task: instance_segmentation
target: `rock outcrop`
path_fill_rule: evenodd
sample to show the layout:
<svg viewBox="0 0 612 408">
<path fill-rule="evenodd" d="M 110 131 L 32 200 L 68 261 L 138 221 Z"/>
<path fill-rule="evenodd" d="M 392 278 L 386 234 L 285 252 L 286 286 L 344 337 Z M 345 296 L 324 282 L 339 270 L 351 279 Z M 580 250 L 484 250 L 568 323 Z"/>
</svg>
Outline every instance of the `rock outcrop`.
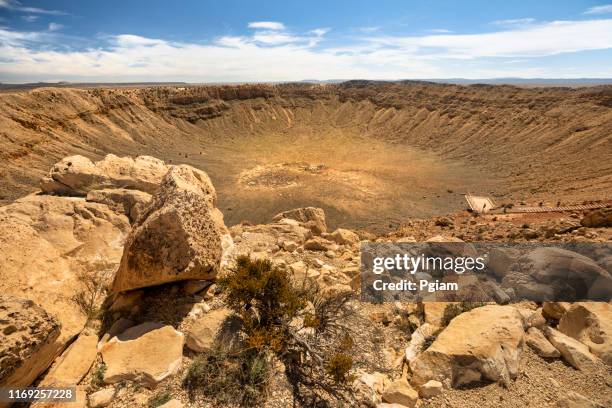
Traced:
<svg viewBox="0 0 612 408">
<path fill-rule="evenodd" d="M 54 165 L 47 176 L 42 179 L 40 183 L 41 190 L 45 193 L 51 194 L 77 196 L 86 196 L 89 191 L 110 188 L 122 188 L 138 190 L 152 194 L 156 192 L 164 175 L 168 172 L 168 167 L 161 160 L 148 156 L 139 156 L 134 159 L 130 157 L 119 157 L 110 153 L 104 159 L 94 163 L 89 159 L 80 155 L 66 157 Z"/>
<path fill-rule="evenodd" d="M 104 383 L 115 383 L 125 380 L 135 381 L 146 387 L 153 387 L 167 377 L 176 373 L 180 368 L 181 364 L 184 340 L 184 335 L 171 327 L 155 323 L 144 323 L 129 329 L 122 334 L 113 338 L 101 348 L 102 357 L 107 368 L 104 374 Z"/>
<path fill-rule="evenodd" d="M 517 375 L 519 359 L 524 341 L 523 321 L 519 312 L 511 306 L 487 305 L 461 314 L 453 319 L 446 329 L 442 331 L 430 347 L 409 364 L 413 374 L 412 383 L 418 386 L 430 380 L 440 381 L 447 386 L 455 387 L 484 380 L 495 381 L 506 384 Z"/>
<path fill-rule="evenodd" d="M 189 166 L 172 166 L 164 177 L 160 189 L 144 212 L 134 225 L 126 241 L 122 258 L 111 289 L 116 292 L 124 291 L 176 281 L 192 279 L 212 279 L 216 276 L 223 256 L 225 237 L 229 237 L 220 211 L 215 208 L 216 200 L 216 192 L 206 173 Z"/>
<path fill-rule="evenodd" d="M 565 314 L 561 317 L 558 327 L 559 331 L 575 339 L 588 346 L 590 351 L 609 365 L 612 365 L 612 305 L 604 302 L 584 302 L 573 304 Z"/>
<path fill-rule="evenodd" d="M 313 207 L 306 207 L 291 210 L 278 214 L 273 219 L 273 221 L 279 221 L 283 219 L 290 219 L 298 221 L 308 228 L 315 234 L 319 235 L 322 233 L 327 232 L 327 227 L 324 209 Z"/>
<path fill-rule="evenodd" d="M 564 360 L 565 360 L 576 369 L 583 370 L 592 367 L 597 361 L 597 357 L 592 354 L 587 346 L 576 340 L 550 327 L 544 327 L 544 333 L 546 337 L 550 342 L 561 354 Z"/>
<path fill-rule="evenodd" d="M 149 203 L 151 199 L 151 194 L 142 191 L 119 188 L 113 189 L 92 190 L 87 193 L 86 200 L 89 202 L 95 202 L 105 204 L 115 211 L 128 217 L 132 223 L 137 220 Z"/>
<path fill-rule="evenodd" d="M 61 348 L 61 344 L 58 340 L 60 333 L 60 323 L 42 308 L 30 300 L 0 294 L 0 387 L 23 387 L 27 386 L 41 373 L 47 369 Z M 0 401 L 0 407 L 5 406 Z"/>
</svg>

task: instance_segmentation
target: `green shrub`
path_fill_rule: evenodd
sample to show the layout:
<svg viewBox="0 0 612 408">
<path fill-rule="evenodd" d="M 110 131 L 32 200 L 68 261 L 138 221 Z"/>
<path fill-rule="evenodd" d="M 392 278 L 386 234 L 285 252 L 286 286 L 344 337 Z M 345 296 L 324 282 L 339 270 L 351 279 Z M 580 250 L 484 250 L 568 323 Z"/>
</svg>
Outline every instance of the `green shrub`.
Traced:
<svg viewBox="0 0 612 408">
<path fill-rule="evenodd" d="M 172 398 L 171 394 L 168 392 L 162 392 L 164 393 L 157 394 L 151 397 L 148 402 L 148 407 L 151 408 L 156 408 L 161 406 L 170 401 Z"/>
</svg>

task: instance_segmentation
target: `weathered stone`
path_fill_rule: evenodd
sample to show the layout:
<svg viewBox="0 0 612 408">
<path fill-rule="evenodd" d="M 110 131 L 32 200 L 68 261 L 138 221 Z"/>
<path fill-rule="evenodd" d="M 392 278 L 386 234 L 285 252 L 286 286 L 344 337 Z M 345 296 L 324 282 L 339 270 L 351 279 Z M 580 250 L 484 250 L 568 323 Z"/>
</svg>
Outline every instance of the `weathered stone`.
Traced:
<svg viewBox="0 0 612 408">
<path fill-rule="evenodd" d="M 153 323 L 145 323 L 131 328 L 102 346 L 101 353 L 107 368 L 104 375 L 104 383 L 115 383 L 125 380 L 135 381 L 146 387 L 153 387 L 165 378 L 179 371 L 181 364 L 184 339 L 184 335 L 171 327 Z"/>
<path fill-rule="evenodd" d="M 544 302 L 543 304 L 542 313 L 544 317 L 553 320 L 560 320 L 567 311 L 572 304 L 565 302 Z"/>
<path fill-rule="evenodd" d="M 89 202 L 94 202 L 107 205 L 116 212 L 126 215 L 132 223 L 140 216 L 151 201 L 151 195 L 143 191 L 126 189 L 104 189 L 102 190 L 92 190 L 87 193 L 86 200 Z"/>
<path fill-rule="evenodd" d="M 526 337 L 526 343 L 540 356 L 546 358 L 556 358 L 561 356 L 560 352 L 549 342 L 540 330 L 534 327 L 528 329 Z"/>
<path fill-rule="evenodd" d="M 609 365 L 612 365 L 612 305 L 604 302 L 580 302 L 572 305 L 559 321 L 558 330 L 588 346 L 590 351 Z"/>
<path fill-rule="evenodd" d="M 310 207 L 305 207 L 291 210 L 278 214 L 273 219 L 274 221 L 278 221 L 282 219 L 292 219 L 297 221 L 309 228 L 314 233 L 318 235 L 327 231 L 327 228 L 324 210 L 320 208 Z"/>
<path fill-rule="evenodd" d="M 116 390 L 113 388 L 106 388 L 99 391 L 93 393 L 88 396 L 89 404 L 90 408 L 102 408 L 108 406 L 112 401 L 116 394 Z"/>
<path fill-rule="evenodd" d="M 592 354 L 587 346 L 572 338 L 550 327 L 544 327 L 544 333 L 546 337 L 550 342 L 561 354 L 564 360 L 565 360 L 576 369 L 582 370 L 592 367 L 597 361 L 597 357 Z"/>
<path fill-rule="evenodd" d="M 186 346 L 193 351 L 200 352 L 206 351 L 212 347 L 216 339 L 218 332 L 231 312 L 229 309 L 223 308 L 219 308 L 211 311 L 197 318 L 186 331 Z"/>
<path fill-rule="evenodd" d="M 482 380 L 496 381 L 506 384 L 517 375 L 519 359 L 524 340 L 523 323 L 521 315 L 514 307 L 508 306 L 486 305 L 461 314 L 453 319 L 445 330 L 441 332 L 431 346 L 410 363 L 413 374 L 412 383 L 419 386 L 430 380 L 436 380 L 454 387 Z"/>
<path fill-rule="evenodd" d="M 123 256 L 111 289 L 117 292 L 182 280 L 195 279 L 209 280 L 214 278 L 218 272 L 223 254 L 223 235 L 229 236 L 223 222 L 222 214 L 215 208 L 216 194 L 208 176 L 203 172 L 189 166 L 172 166 L 162 181 L 160 189 L 145 212 L 134 225 L 126 241 Z"/>
<path fill-rule="evenodd" d="M 572 391 L 568 391 L 563 397 L 558 400 L 556 404 L 556 408 L 604 408 L 603 405 L 597 403 L 576 392 Z"/>
<path fill-rule="evenodd" d="M 304 249 L 312 251 L 326 251 L 332 248 L 333 248 L 333 244 L 329 241 L 320 237 L 315 237 L 311 239 L 310 239 L 304 243 Z"/>
<path fill-rule="evenodd" d="M 110 188 L 123 188 L 139 190 L 152 194 L 156 192 L 164 175 L 168 172 L 168 167 L 161 160 L 148 156 L 139 156 L 134 159 L 130 157 L 120 157 L 110 154 L 102 160 L 94 163 L 89 159 L 80 155 L 66 157 L 54 165 L 49 174 L 41 180 L 40 186 L 43 192 L 62 195 L 85 196 L 89 191 Z"/>
<path fill-rule="evenodd" d="M 60 325 L 56 319 L 48 314 L 44 309 L 37 305 L 33 301 L 0 294 L 0 387 L 24 387 L 30 385 L 38 375 L 45 371 L 53 361 L 62 346 L 57 341 L 60 334 Z"/>
<path fill-rule="evenodd" d="M 406 347 L 405 354 L 405 359 L 409 364 L 423 351 L 428 339 L 432 338 L 440 327 L 430 324 L 432 323 L 425 323 L 421 325 L 412 333 L 409 345 Z"/>
<path fill-rule="evenodd" d="M 59 358 L 55 362 L 49 371 L 40 382 L 39 386 L 71 386 L 79 383 L 84 377 L 92 366 L 97 354 L 97 346 L 98 338 L 96 334 L 92 332 L 87 331 L 80 334 L 79 336 Z"/>
<path fill-rule="evenodd" d="M 341 245 L 350 245 L 358 243 L 360 239 L 358 235 L 351 231 L 346 229 L 338 228 L 331 234 L 330 238 L 335 242 Z"/>
<path fill-rule="evenodd" d="M 443 385 L 440 381 L 431 380 L 424 384 L 419 387 L 419 396 L 422 398 L 430 398 L 438 395 L 443 392 Z"/>
<path fill-rule="evenodd" d="M 396 403 L 411 408 L 415 406 L 418 399 L 418 393 L 408 383 L 405 379 L 399 379 L 390 384 L 385 390 L 382 396 L 383 401 L 389 403 Z"/>
<path fill-rule="evenodd" d="M 603 209 L 599 209 L 592 211 L 584 216 L 581 221 L 581 225 L 585 227 L 592 228 L 599 228 L 612 227 L 612 208 L 605 208 Z"/>
</svg>

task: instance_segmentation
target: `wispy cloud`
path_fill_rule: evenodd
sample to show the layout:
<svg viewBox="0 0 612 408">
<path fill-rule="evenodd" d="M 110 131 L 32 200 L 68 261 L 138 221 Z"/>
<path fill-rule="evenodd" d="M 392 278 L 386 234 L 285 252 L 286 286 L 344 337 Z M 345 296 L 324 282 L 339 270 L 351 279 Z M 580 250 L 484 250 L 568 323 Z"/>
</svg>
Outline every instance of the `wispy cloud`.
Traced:
<svg viewBox="0 0 612 408">
<path fill-rule="evenodd" d="M 607 4 L 609 5 L 604 5 L 592 7 L 586 10 L 583 14 L 590 15 L 597 14 L 601 14 L 612 13 L 612 4 Z"/>
<path fill-rule="evenodd" d="M 35 15 L 26 15 L 21 17 L 25 21 L 29 22 L 33 22 L 39 19 L 39 16 Z"/>
<path fill-rule="evenodd" d="M 434 33 L 445 34 L 452 33 L 452 31 L 447 29 L 443 29 L 437 28 L 439 29 L 428 29 L 427 32 Z"/>
<path fill-rule="evenodd" d="M 58 49 L 62 34 L 55 31 L 23 32 L 0 29 L 0 81 L 8 78 L 101 80 L 110 81 L 178 80 L 195 82 L 212 81 L 280 81 L 310 78 L 371 78 L 375 79 L 464 77 L 475 78 L 514 76 L 576 76 L 576 71 L 560 68 L 538 67 L 539 58 L 582 51 L 612 49 L 612 19 L 587 20 L 546 22 L 495 30 L 491 32 L 474 34 L 439 33 L 416 36 L 391 36 L 373 32 L 342 46 L 323 46 L 328 30 L 322 28 L 301 32 L 257 27 L 250 35 L 220 37 L 207 43 L 170 41 L 127 34 L 108 37 L 103 44 L 78 50 Z M 582 75 L 612 76 L 612 67 L 593 66 L 591 71 Z"/>
<path fill-rule="evenodd" d="M 376 32 L 380 30 L 380 27 L 376 26 L 364 26 L 366 27 L 361 27 L 357 28 L 357 30 L 363 33 L 372 33 Z"/>
<path fill-rule="evenodd" d="M 250 22 L 248 25 L 249 28 L 259 29 L 276 30 L 285 30 L 286 28 L 284 24 L 279 22 L 264 21 L 260 21 L 258 22 Z"/>
<path fill-rule="evenodd" d="M 48 29 L 50 31 L 57 31 L 63 28 L 64 26 L 61 24 L 56 23 L 52 22 L 50 24 L 49 22 Z"/>
<path fill-rule="evenodd" d="M 522 18 L 518 19 L 514 19 L 496 20 L 490 23 L 494 25 L 507 26 L 516 26 L 527 25 L 532 24 L 536 22 L 536 19 L 532 18 Z"/>
<path fill-rule="evenodd" d="M 29 7 L 22 5 L 19 1 L 13 0 L 0 0 L 0 8 L 3 8 L 16 11 L 27 13 L 35 14 L 58 15 L 66 15 L 66 13 L 58 10 L 51 10 L 34 7 Z"/>
</svg>

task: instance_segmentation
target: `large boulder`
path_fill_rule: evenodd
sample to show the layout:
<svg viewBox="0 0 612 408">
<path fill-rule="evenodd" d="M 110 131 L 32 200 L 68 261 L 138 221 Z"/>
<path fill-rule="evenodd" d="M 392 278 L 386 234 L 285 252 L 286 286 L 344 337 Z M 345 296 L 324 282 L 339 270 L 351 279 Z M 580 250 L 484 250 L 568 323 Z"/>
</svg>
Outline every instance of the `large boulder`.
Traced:
<svg viewBox="0 0 612 408">
<path fill-rule="evenodd" d="M 23 387 L 29 385 L 42 372 L 46 370 L 56 356 L 61 345 L 58 341 L 60 334 L 60 323 L 42 308 L 30 300 L 18 298 L 11 296 L 0 294 L 0 387 Z M 0 406 L 4 405 L 0 401 Z"/>
<path fill-rule="evenodd" d="M 591 352 L 600 358 L 609 365 L 612 365 L 612 304 L 601 302 L 580 302 L 572 305 L 559 321 L 558 330 L 563 333 L 579 341 L 588 346 Z"/>
<path fill-rule="evenodd" d="M 84 377 L 92 366 L 97 354 L 97 349 L 98 337 L 95 333 L 83 331 L 79 336 L 69 347 L 54 363 L 49 371 L 39 383 L 40 386 L 71 386 L 79 383 Z"/>
<path fill-rule="evenodd" d="M 28 385 L 31 380 L 47 369 L 55 357 L 83 330 L 87 317 L 84 309 L 75 302 L 74 297 L 84 291 L 87 284 L 104 285 L 106 276 L 110 278 L 117 267 L 123 250 L 123 243 L 130 227 L 128 219 L 122 215 L 118 215 L 104 204 L 90 203 L 81 198 L 29 195 L 0 208 L 0 293 L 28 299 L 39 305 L 49 314 L 56 317 L 61 327 L 49 359 L 41 358 L 30 374 L 23 376 L 20 385 Z"/>
<path fill-rule="evenodd" d="M 590 258 L 575 252 L 559 248 L 544 247 L 535 249 L 520 257 L 503 278 L 502 284 L 503 288 L 512 288 L 519 298 L 538 301 L 551 300 L 563 300 L 570 301 L 587 298 L 595 300 L 608 299 L 612 296 L 612 278 L 609 273 Z"/>
<path fill-rule="evenodd" d="M 565 360 L 576 369 L 582 370 L 592 368 L 597 362 L 597 357 L 592 354 L 587 346 L 580 342 L 550 327 L 546 326 L 543 330 L 546 337 L 550 342 L 561 354 L 564 360 Z"/>
<path fill-rule="evenodd" d="M 50 194 L 78 196 L 86 196 L 89 191 L 107 188 L 123 188 L 139 190 L 152 194 L 156 192 L 163 177 L 169 169 L 163 161 L 149 156 L 139 156 L 134 159 L 130 157 L 119 157 L 109 153 L 104 159 L 94 163 L 89 159 L 80 155 L 66 157 L 54 165 L 47 176 L 42 179 L 40 183 L 41 191 Z"/>
<path fill-rule="evenodd" d="M 216 206 L 216 192 L 207 174 L 190 166 L 172 166 L 163 180 L 160 188 L 150 204 L 136 222 L 126 241 L 122 258 L 112 286 L 112 291 L 119 292 L 176 281 L 192 279 L 208 280 L 216 277 L 223 255 L 225 242 L 232 241 L 223 222 L 223 216 Z"/>
<path fill-rule="evenodd" d="M 287 211 L 277 214 L 273 219 L 273 221 L 279 221 L 283 219 L 292 219 L 301 223 L 310 229 L 314 234 L 319 234 L 327 232 L 327 228 L 325 214 L 323 209 L 314 207 L 307 207 L 303 208 L 300 208 Z"/>
<path fill-rule="evenodd" d="M 446 329 L 442 331 L 430 347 L 411 362 L 410 367 L 413 373 L 412 384 L 421 385 L 430 380 L 440 381 L 447 386 L 455 387 L 484 380 L 495 381 L 506 384 L 517 376 L 519 359 L 524 342 L 523 319 L 518 311 L 510 306 L 486 305 L 461 314 L 453 319 Z"/>
<path fill-rule="evenodd" d="M 129 329 L 119 336 L 114 337 L 101 348 L 102 358 L 107 367 L 104 376 L 104 383 L 116 383 L 125 380 L 135 381 L 146 387 L 152 388 L 165 378 L 177 373 L 181 366 L 184 341 L 184 335 L 177 331 L 171 326 L 165 326 L 153 322 L 149 322 Z"/>
</svg>

